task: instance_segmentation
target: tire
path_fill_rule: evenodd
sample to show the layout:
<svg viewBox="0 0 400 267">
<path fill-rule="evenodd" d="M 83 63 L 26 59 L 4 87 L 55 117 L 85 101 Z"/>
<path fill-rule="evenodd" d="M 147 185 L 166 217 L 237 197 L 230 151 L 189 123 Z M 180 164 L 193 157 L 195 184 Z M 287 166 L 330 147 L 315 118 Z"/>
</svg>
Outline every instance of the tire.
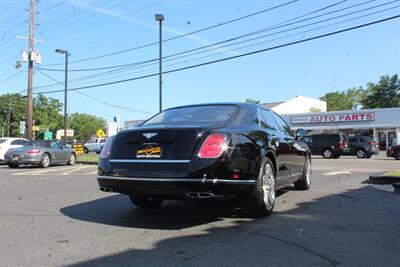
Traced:
<svg viewBox="0 0 400 267">
<path fill-rule="evenodd" d="M 329 159 L 333 158 L 334 153 L 333 153 L 332 149 L 327 148 L 329 149 L 324 149 L 322 153 L 322 155 L 325 159 Z"/>
<path fill-rule="evenodd" d="M 358 158 L 365 158 L 366 156 L 367 155 L 365 150 L 363 149 L 358 149 L 356 152 L 357 159 Z"/>
<path fill-rule="evenodd" d="M 160 207 L 164 200 L 160 198 L 153 198 L 145 196 L 130 195 L 129 197 L 132 203 L 136 206 L 140 208 L 147 209 L 155 209 Z"/>
<path fill-rule="evenodd" d="M 84 154 L 88 154 L 89 152 L 89 151 L 87 147 L 84 147 Z"/>
<path fill-rule="evenodd" d="M 367 159 L 372 157 L 372 154 L 367 154 L 365 158 L 367 158 Z"/>
<path fill-rule="evenodd" d="M 50 166 L 51 161 L 50 156 L 48 153 L 44 153 L 42 156 L 42 158 L 41 158 L 39 166 L 42 168 L 46 168 Z"/>
<path fill-rule="evenodd" d="M 10 163 L 12 162 L 6 164 L 10 167 L 8 168 L 18 168 L 19 166 L 19 164 L 17 163 Z"/>
<path fill-rule="evenodd" d="M 400 150 L 397 150 L 396 152 L 395 150 L 394 157 L 396 160 L 400 160 Z"/>
<path fill-rule="evenodd" d="M 334 155 L 333 158 L 336 159 L 340 158 L 341 155 Z"/>
<path fill-rule="evenodd" d="M 302 174 L 298 181 L 297 180 L 294 184 L 296 190 L 306 190 L 310 189 L 311 185 L 312 172 L 311 167 L 311 160 L 309 156 L 307 156 L 305 162 Z"/>
<path fill-rule="evenodd" d="M 75 164 L 76 160 L 76 155 L 73 153 L 71 153 L 69 158 L 67 162 L 67 165 L 71 165 L 71 166 Z"/>
<path fill-rule="evenodd" d="M 257 181 L 255 187 L 249 196 L 242 199 L 242 204 L 244 212 L 248 215 L 252 217 L 263 217 L 271 215 L 274 207 L 276 195 L 276 186 L 275 171 L 272 163 L 270 159 L 265 158 L 262 163 Z"/>
</svg>

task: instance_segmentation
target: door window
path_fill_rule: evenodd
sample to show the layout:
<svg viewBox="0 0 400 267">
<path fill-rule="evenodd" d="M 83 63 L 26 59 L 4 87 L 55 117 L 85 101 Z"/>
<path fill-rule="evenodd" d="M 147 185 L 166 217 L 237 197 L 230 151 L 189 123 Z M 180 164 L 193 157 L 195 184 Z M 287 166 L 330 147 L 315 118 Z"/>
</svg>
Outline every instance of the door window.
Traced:
<svg viewBox="0 0 400 267">
<path fill-rule="evenodd" d="M 100 143 L 105 143 L 106 141 L 106 139 L 104 138 L 102 139 L 100 139 Z"/>
<path fill-rule="evenodd" d="M 359 142 L 358 138 L 349 138 L 349 143 L 358 143 Z"/>
<path fill-rule="evenodd" d="M 303 140 L 303 142 L 311 144 L 312 142 L 313 144 L 313 138 L 310 136 L 305 136 Z"/>
<path fill-rule="evenodd" d="M 269 111 L 263 109 L 259 109 L 259 111 L 258 113 L 260 126 L 264 128 L 273 130 L 277 131 L 279 128 L 276 122 Z"/>
<path fill-rule="evenodd" d="M 11 145 L 24 145 L 27 141 L 20 139 L 16 140 L 15 140 L 11 142 Z"/>
</svg>

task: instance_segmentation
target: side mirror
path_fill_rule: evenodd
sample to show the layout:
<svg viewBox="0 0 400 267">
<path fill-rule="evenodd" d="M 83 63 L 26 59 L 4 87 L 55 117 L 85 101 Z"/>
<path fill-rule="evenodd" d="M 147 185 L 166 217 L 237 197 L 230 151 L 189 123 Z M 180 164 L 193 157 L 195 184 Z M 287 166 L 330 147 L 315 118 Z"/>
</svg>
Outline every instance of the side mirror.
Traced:
<svg viewBox="0 0 400 267">
<path fill-rule="evenodd" d="M 302 139 L 305 135 L 306 136 L 307 133 L 305 129 L 297 129 L 295 133 L 296 140 Z"/>
</svg>

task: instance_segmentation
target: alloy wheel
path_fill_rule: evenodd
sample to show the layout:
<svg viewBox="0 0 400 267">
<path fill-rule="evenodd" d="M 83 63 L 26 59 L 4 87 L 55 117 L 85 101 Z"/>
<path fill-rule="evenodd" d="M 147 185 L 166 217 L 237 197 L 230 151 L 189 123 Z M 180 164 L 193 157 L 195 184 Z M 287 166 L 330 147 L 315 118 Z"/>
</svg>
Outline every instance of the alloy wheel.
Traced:
<svg viewBox="0 0 400 267">
<path fill-rule="evenodd" d="M 263 199 L 267 209 L 271 209 L 273 207 L 275 200 L 275 180 L 274 173 L 270 164 L 266 164 L 265 167 L 263 177 L 262 176 L 263 182 L 262 188 L 263 190 Z"/>
<path fill-rule="evenodd" d="M 332 158 L 332 151 L 328 149 L 326 149 L 323 153 L 324 158 Z"/>
<path fill-rule="evenodd" d="M 357 151 L 357 157 L 360 158 L 364 158 L 366 156 L 364 150 L 361 149 Z"/>
</svg>

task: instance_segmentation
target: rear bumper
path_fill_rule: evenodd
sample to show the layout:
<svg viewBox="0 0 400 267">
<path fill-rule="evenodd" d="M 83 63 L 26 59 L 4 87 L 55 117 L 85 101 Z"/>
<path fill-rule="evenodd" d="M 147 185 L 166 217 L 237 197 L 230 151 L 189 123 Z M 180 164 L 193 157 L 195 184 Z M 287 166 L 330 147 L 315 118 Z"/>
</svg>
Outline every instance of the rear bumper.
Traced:
<svg viewBox="0 0 400 267">
<path fill-rule="evenodd" d="M 26 154 L 15 156 L 11 154 L 6 154 L 5 157 L 4 161 L 8 163 L 28 164 L 39 164 L 41 159 L 41 156 L 39 155 L 24 155 Z"/>
<path fill-rule="evenodd" d="M 197 192 L 206 192 L 211 193 L 216 196 L 226 197 L 227 196 L 244 196 L 249 194 L 256 184 L 256 180 L 234 180 L 212 179 L 175 178 L 149 178 L 127 177 L 104 176 L 98 175 L 97 179 L 99 186 L 109 189 L 112 191 L 127 194 L 135 194 L 159 196 L 173 199 L 178 198 L 187 197 L 187 194 Z"/>
</svg>

